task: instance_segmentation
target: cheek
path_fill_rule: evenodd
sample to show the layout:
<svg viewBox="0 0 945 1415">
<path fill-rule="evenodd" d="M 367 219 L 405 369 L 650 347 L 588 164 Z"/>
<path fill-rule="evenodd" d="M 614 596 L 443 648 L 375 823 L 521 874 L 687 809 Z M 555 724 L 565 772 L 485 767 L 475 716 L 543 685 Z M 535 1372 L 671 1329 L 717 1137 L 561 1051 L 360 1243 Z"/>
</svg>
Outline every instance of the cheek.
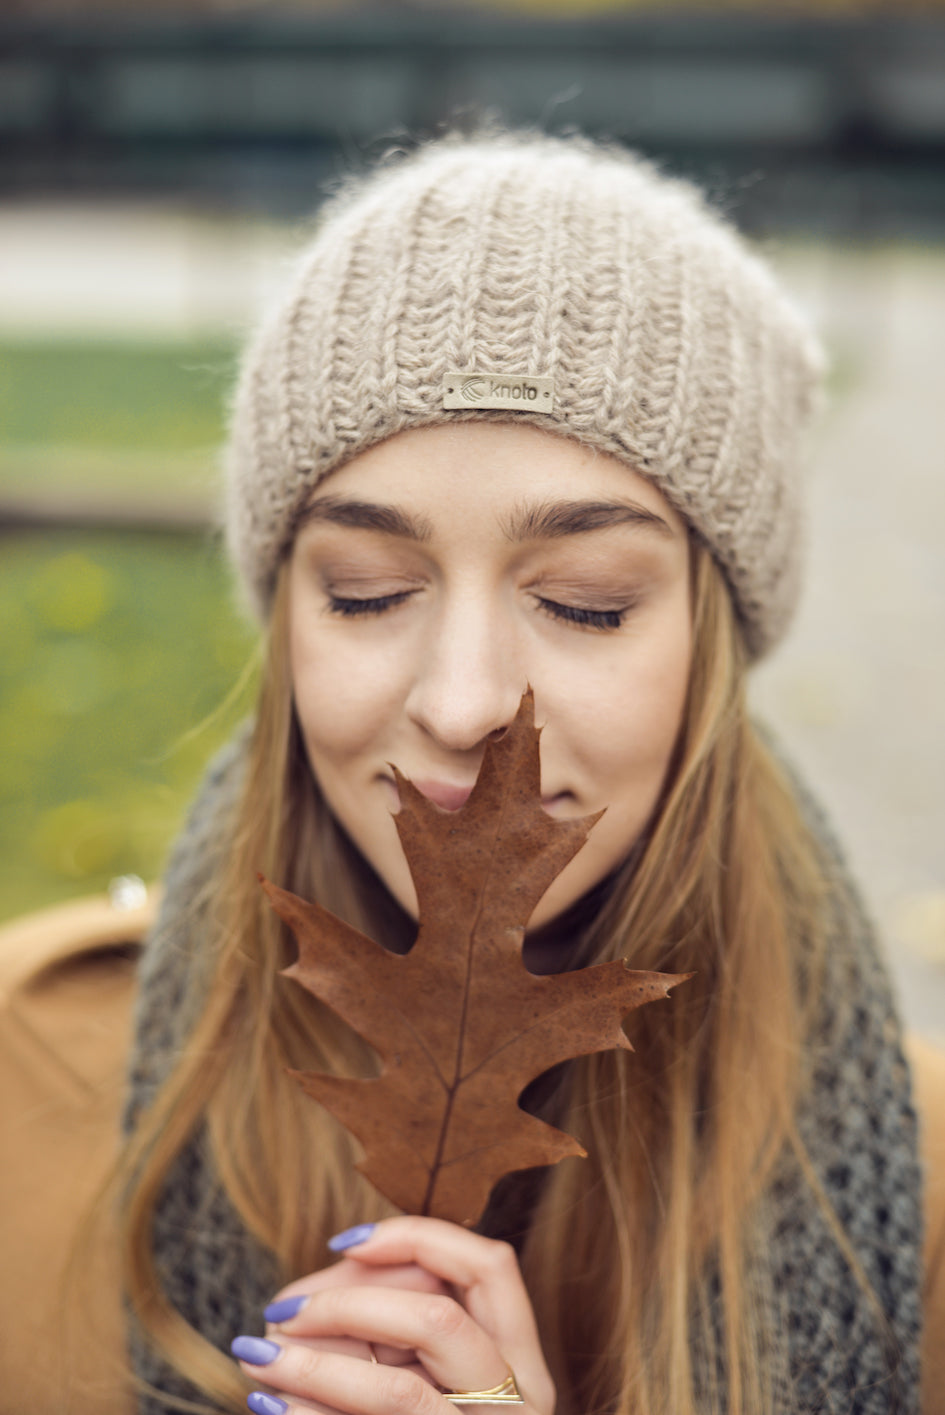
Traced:
<svg viewBox="0 0 945 1415">
<path fill-rule="evenodd" d="M 647 780 L 655 773 L 662 778 L 676 739 L 687 694 L 691 655 L 691 629 L 687 612 L 681 612 L 667 621 L 664 631 L 653 633 L 631 646 L 625 657 L 616 656 L 601 676 L 581 696 L 570 715 L 574 742 L 597 777 L 612 780 L 614 787 L 632 791 L 635 780 Z"/>
<path fill-rule="evenodd" d="M 649 821 L 663 787 L 683 713 L 689 676 L 690 634 L 687 615 L 675 624 L 672 635 L 654 640 L 651 648 L 614 661 L 592 681 L 586 679 L 580 696 L 570 693 L 558 717 L 550 710 L 542 744 L 558 757 L 554 772 L 571 770 L 579 798 L 565 814 L 588 814 L 597 809 L 606 808 L 581 851 L 554 882 L 529 921 L 531 929 L 547 923 L 620 865 Z"/>
<path fill-rule="evenodd" d="M 690 670 L 690 638 L 687 625 L 685 634 L 680 633 L 678 644 L 672 652 L 654 652 L 630 684 L 627 705 L 625 734 L 631 760 L 637 759 L 662 775 L 667 766 L 677 737 L 686 699 Z"/>
<path fill-rule="evenodd" d="M 673 630 L 635 645 L 625 659 L 617 658 L 593 686 L 595 690 L 567 703 L 567 738 L 580 782 L 586 790 L 586 809 L 606 807 L 606 813 L 592 835 L 588 855 L 604 854 L 602 869 L 612 867 L 632 846 L 649 819 L 661 793 L 680 728 L 689 680 L 691 636 L 687 614 L 670 626 Z"/>
<path fill-rule="evenodd" d="M 400 696 L 402 670 L 389 652 L 369 653 L 354 650 L 331 626 L 307 619 L 290 620 L 289 657 L 293 693 L 300 724 L 311 755 L 349 756 L 369 746 L 390 720 Z"/>
</svg>

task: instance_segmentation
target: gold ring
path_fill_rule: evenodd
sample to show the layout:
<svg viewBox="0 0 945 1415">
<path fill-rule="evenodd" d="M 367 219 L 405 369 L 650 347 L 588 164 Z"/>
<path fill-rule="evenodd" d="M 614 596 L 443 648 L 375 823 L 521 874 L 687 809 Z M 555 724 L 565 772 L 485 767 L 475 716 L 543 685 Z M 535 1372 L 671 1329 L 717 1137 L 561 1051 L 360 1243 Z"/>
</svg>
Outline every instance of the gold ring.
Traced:
<svg viewBox="0 0 945 1415">
<path fill-rule="evenodd" d="M 514 1374 L 510 1367 L 507 1376 L 500 1384 L 488 1389 L 476 1391 L 461 1391 L 443 1392 L 444 1399 L 456 1406 L 486 1404 L 524 1404 L 524 1400 L 518 1388 Z"/>
</svg>

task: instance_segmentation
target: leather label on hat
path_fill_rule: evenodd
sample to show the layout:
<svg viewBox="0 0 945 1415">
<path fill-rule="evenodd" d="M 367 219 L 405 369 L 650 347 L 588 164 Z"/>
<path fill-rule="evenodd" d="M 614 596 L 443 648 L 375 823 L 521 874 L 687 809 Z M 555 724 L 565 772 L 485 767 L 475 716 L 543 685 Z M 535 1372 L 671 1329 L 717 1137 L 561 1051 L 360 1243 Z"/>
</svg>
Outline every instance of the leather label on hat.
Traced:
<svg viewBox="0 0 945 1415">
<path fill-rule="evenodd" d="M 442 408 L 452 410 L 478 408 L 552 413 L 554 401 L 554 380 L 549 377 L 536 377 L 524 374 L 493 374 L 470 371 L 447 372 L 444 382 Z"/>
</svg>

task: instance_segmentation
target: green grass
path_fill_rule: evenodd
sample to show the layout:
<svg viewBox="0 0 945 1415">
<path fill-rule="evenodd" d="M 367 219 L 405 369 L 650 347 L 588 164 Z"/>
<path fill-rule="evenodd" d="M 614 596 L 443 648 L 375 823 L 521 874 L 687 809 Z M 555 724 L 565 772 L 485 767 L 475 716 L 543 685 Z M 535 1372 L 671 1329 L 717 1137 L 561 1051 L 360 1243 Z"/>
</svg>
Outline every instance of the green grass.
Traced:
<svg viewBox="0 0 945 1415">
<path fill-rule="evenodd" d="M 46 341 L 0 341 L 0 440 L 3 444 L 68 446 L 78 449 L 147 449 L 179 453 L 217 444 L 221 437 L 224 401 L 233 376 L 234 350 L 228 343 L 201 341 L 162 344 L 80 340 Z"/>
<path fill-rule="evenodd" d="M 252 707 L 252 690 L 224 704 L 254 655 L 254 635 L 232 610 L 226 573 L 213 543 L 197 536 L 61 532 L 4 538 L 0 566 L 0 739 L 0 918 L 105 887 L 111 876 L 130 872 L 154 879 L 207 759 Z"/>
<path fill-rule="evenodd" d="M 167 344 L 63 340 L 51 342 L 0 339 L 0 502 L 35 505 L 86 505 L 104 502 L 132 513 L 140 506 L 186 509 L 198 519 L 208 515 L 217 495 L 217 451 L 224 433 L 224 411 L 234 375 L 236 353 L 230 344 L 208 340 Z"/>
<path fill-rule="evenodd" d="M 77 531 L 3 535 L 0 565 L 0 918 L 105 887 L 111 876 L 131 872 L 154 879 L 208 757 L 251 708 L 251 691 L 219 711 L 253 654 L 254 636 L 233 610 L 223 561 L 209 532 L 206 536 Z M 234 349 L 222 340 L 167 343 L 8 339 L 0 342 L 0 498 L 120 501 L 123 505 L 207 502 L 234 364 Z"/>
<path fill-rule="evenodd" d="M 0 919 L 104 887 L 115 873 L 156 877 L 206 759 L 250 708 L 250 692 L 218 713 L 253 653 L 253 635 L 233 611 L 224 565 L 211 536 L 76 531 L 4 535 L 0 555 Z M 132 509 L 139 504 L 207 502 L 235 358 L 224 340 L 174 343 L 8 340 L 0 342 L 0 499 L 113 499 Z"/>
</svg>

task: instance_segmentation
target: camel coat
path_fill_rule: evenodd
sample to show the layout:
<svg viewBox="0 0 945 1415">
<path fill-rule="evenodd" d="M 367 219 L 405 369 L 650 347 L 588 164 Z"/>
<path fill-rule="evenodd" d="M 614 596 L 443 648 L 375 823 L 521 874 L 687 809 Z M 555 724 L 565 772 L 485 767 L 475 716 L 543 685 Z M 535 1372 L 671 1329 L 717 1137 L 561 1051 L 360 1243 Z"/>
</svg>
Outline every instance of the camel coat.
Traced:
<svg viewBox="0 0 945 1415">
<path fill-rule="evenodd" d="M 27 1409 L 37 1415 L 133 1415 L 134 1402 L 122 1375 L 123 1333 L 114 1233 L 109 1228 L 94 1231 L 81 1255 L 78 1287 L 69 1284 L 66 1271 L 83 1219 L 116 1154 L 137 955 L 154 913 L 154 897 L 141 907 L 122 912 L 103 898 L 79 900 L 0 927 L 0 1256 L 0 1415 Z M 927 1212 L 923 1415 L 945 1415 L 945 1054 L 913 1038 L 908 1045 L 920 1118 Z"/>
<path fill-rule="evenodd" d="M 117 1152 L 137 953 L 153 916 L 154 902 L 127 912 L 113 908 L 106 898 L 74 902 L 16 921 L 0 929 L 0 1249 L 0 1413 L 27 1410 L 43 1415 L 126 1415 L 135 1409 L 118 1367 L 124 1346 L 113 1233 L 91 1235 L 80 1288 L 68 1289 L 63 1280 L 80 1225 Z"/>
</svg>

